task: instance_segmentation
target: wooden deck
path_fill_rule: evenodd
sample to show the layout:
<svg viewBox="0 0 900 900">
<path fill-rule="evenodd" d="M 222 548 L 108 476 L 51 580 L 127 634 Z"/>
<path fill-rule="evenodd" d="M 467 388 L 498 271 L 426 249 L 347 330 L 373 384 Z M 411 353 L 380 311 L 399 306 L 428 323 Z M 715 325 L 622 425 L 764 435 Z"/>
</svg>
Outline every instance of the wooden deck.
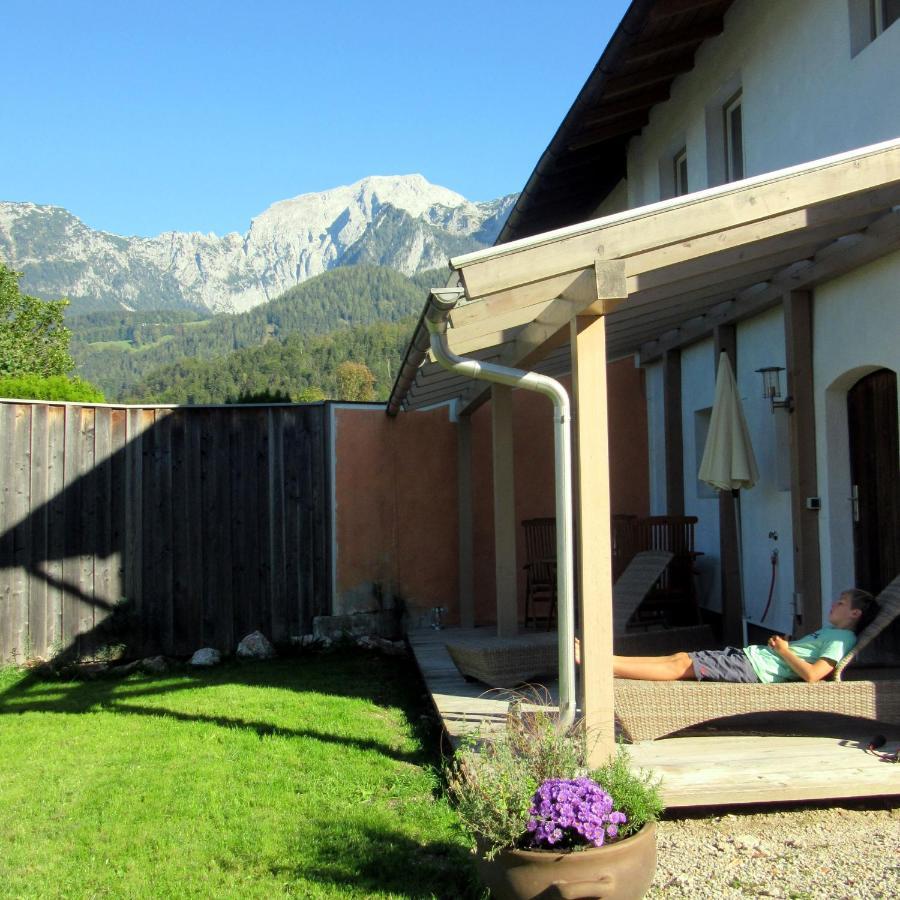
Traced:
<svg viewBox="0 0 900 900">
<path fill-rule="evenodd" d="M 900 747 L 900 726 L 834 717 L 818 721 L 803 713 L 741 718 L 739 731 L 734 719 L 683 732 L 678 736 L 629 746 L 635 765 L 655 770 L 662 778 L 662 792 L 668 808 L 678 808 L 873 797 L 900 797 L 900 764 L 888 764 L 863 751 L 875 733 L 887 736 L 884 750 L 895 751 Z M 412 649 L 436 709 L 452 742 L 480 727 L 503 724 L 509 701 L 503 694 L 463 680 L 443 646 L 445 641 L 486 634 L 485 629 L 456 629 L 422 630 L 409 633 Z M 551 702 L 557 685 L 548 684 Z"/>
</svg>

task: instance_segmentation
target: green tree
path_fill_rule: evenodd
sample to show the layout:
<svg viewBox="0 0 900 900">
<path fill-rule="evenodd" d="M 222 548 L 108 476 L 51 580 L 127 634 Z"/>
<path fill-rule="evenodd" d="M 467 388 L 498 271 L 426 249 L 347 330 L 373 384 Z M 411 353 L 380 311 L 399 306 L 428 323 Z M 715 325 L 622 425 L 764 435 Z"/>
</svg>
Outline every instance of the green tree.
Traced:
<svg viewBox="0 0 900 900">
<path fill-rule="evenodd" d="M 319 402 L 326 399 L 325 393 L 319 388 L 314 386 L 303 388 L 294 398 L 296 402 L 307 403 Z"/>
<path fill-rule="evenodd" d="M 45 377 L 68 374 L 74 367 L 74 361 L 69 352 L 70 331 L 64 325 L 64 311 L 68 300 L 48 301 L 22 294 L 19 288 L 20 275 L 0 263 L 0 376 L 38 375 Z"/>
<path fill-rule="evenodd" d="M 105 399 L 103 393 L 93 384 L 77 377 L 53 376 L 45 377 L 32 374 L 12 377 L 0 377 L 0 397 L 18 399 L 33 399 L 93 403 L 102 403 Z"/>
<path fill-rule="evenodd" d="M 375 376 L 365 364 L 348 360 L 339 364 L 335 370 L 338 386 L 339 399 L 355 401 L 371 401 L 374 397 Z"/>
</svg>

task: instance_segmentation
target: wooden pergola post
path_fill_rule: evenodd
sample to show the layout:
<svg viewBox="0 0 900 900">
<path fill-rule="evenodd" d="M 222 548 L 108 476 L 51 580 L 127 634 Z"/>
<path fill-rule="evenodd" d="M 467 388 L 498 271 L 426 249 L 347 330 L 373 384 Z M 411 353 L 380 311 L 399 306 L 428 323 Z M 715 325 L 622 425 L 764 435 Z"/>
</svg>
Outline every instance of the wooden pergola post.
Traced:
<svg viewBox="0 0 900 900">
<path fill-rule="evenodd" d="M 666 505 L 667 513 L 672 516 L 684 516 L 684 475 L 683 452 L 681 353 L 680 348 L 671 348 L 664 353 L 663 374 L 665 448 L 666 492 Z"/>
<path fill-rule="evenodd" d="M 582 710 L 589 736 L 590 766 L 600 765 L 615 753 L 614 715 L 612 603 L 612 554 L 607 395 L 606 325 L 604 316 L 572 318 L 570 329 L 574 402 L 575 446 L 573 470 L 576 492 L 575 512 L 576 518 L 575 555 L 577 563 L 576 581 L 579 604 L 581 642 Z"/>
<path fill-rule="evenodd" d="M 818 510 L 808 509 L 805 500 L 818 495 L 815 443 L 815 398 L 813 386 L 812 345 L 812 294 L 807 291 L 792 291 L 785 295 L 783 303 L 784 313 L 787 372 L 787 394 L 793 397 L 794 409 L 790 416 L 791 504 L 793 541 L 794 591 L 798 597 L 796 626 L 807 633 L 822 626 L 822 607 Z"/>
<path fill-rule="evenodd" d="M 516 536 L 512 404 L 512 388 L 494 383 L 491 387 L 493 484 L 497 623 L 497 636 L 502 637 L 512 637 L 518 633 L 517 579 L 516 562 Z"/>
<path fill-rule="evenodd" d="M 457 423 L 458 507 L 458 566 L 460 625 L 465 628 L 471 628 L 475 626 L 474 607 L 473 545 L 472 473 L 471 442 L 471 416 L 459 416 Z"/>
</svg>

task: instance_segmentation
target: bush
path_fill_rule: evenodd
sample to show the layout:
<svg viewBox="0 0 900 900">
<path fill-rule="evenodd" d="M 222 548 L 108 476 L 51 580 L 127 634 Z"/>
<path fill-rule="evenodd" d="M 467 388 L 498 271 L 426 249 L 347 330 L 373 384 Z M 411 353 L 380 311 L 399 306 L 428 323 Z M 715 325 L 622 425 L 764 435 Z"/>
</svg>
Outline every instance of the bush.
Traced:
<svg viewBox="0 0 900 900">
<path fill-rule="evenodd" d="M 77 377 L 55 376 L 44 377 L 37 375 L 20 375 L 22 376 L 0 378 L 0 397 L 18 399 L 52 400 L 93 403 L 102 403 L 105 399 L 103 393 L 93 384 Z"/>
</svg>

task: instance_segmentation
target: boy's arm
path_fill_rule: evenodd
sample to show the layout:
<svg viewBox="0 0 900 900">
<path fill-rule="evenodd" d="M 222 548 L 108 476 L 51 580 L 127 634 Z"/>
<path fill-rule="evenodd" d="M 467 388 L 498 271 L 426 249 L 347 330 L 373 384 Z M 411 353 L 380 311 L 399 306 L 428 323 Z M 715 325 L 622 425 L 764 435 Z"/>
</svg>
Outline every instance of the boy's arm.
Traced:
<svg viewBox="0 0 900 900">
<path fill-rule="evenodd" d="M 801 659 L 791 650 L 787 641 L 782 637 L 775 635 L 770 638 L 768 644 L 801 679 L 808 683 L 816 683 L 827 677 L 835 668 L 836 662 L 823 658 L 819 659 L 813 663 L 809 663 Z"/>
</svg>

